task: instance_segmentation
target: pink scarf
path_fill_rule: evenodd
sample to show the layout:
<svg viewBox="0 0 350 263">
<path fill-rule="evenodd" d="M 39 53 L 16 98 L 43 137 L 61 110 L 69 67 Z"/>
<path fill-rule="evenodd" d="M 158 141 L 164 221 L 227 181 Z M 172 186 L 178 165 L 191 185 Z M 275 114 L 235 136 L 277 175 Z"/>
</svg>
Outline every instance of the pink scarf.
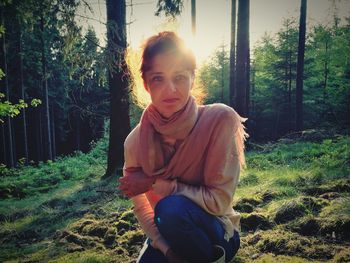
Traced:
<svg viewBox="0 0 350 263">
<path fill-rule="evenodd" d="M 215 104 L 206 107 L 202 106 L 198 107 L 193 97 L 191 96 L 184 108 L 169 118 L 163 118 L 151 103 L 143 113 L 140 123 L 140 146 L 138 150 L 138 159 L 143 170 L 148 176 L 159 176 L 163 178 L 173 178 L 181 175 L 196 181 L 194 171 L 199 171 L 202 164 L 203 157 L 207 154 L 206 149 L 209 143 L 216 139 L 211 136 L 216 126 L 220 121 L 220 111 L 216 109 Z M 245 164 L 244 153 L 244 141 L 247 136 L 242 123 L 247 119 L 242 118 L 231 108 L 226 106 L 232 113 L 232 117 L 235 118 L 235 127 L 232 127 L 240 161 L 241 166 Z M 173 146 L 168 147 L 161 142 L 161 134 L 175 138 L 181 143 L 176 151 Z M 213 153 L 209 153 L 218 158 L 222 158 L 219 154 Z"/>
</svg>

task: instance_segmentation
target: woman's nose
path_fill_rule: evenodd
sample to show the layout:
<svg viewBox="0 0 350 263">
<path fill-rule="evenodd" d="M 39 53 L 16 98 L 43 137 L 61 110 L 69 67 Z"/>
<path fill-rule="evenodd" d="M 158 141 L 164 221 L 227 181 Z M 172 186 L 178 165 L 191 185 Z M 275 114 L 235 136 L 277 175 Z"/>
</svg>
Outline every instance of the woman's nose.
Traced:
<svg viewBox="0 0 350 263">
<path fill-rule="evenodd" d="M 173 92 L 177 91 L 176 90 L 176 86 L 175 84 L 172 80 L 168 80 L 166 83 L 166 87 L 168 91 Z"/>
</svg>

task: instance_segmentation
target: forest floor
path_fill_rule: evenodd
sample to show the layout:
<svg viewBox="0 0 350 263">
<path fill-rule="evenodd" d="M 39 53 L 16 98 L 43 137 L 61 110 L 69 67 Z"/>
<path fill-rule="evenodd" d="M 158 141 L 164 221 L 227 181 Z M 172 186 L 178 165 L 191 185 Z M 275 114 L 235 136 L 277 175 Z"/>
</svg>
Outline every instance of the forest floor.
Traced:
<svg viewBox="0 0 350 263">
<path fill-rule="evenodd" d="M 233 262 L 350 262 L 350 136 L 333 136 L 327 139 L 321 134 L 314 133 L 311 135 L 306 133 L 297 138 L 285 139 L 273 144 L 253 145 L 247 154 L 248 167 L 242 174 L 234 200 L 233 207 L 242 214 L 241 248 Z M 131 262 L 135 261 L 145 238 L 131 210 L 131 203 L 122 197 L 117 190 L 117 178 L 100 179 L 104 172 L 106 141 L 100 141 L 89 154 L 77 153 L 73 156 L 61 158 L 55 162 L 42 163 L 37 166 L 23 167 L 11 170 L 1 167 L 0 197 L 0 262 Z"/>
</svg>

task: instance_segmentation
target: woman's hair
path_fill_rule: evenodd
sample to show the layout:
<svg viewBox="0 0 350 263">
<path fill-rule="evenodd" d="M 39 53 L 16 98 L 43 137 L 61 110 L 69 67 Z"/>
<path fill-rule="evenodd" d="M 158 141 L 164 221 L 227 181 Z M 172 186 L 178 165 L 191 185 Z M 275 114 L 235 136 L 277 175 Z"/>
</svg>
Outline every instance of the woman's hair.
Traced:
<svg viewBox="0 0 350 263">
<path fill-rule="evenodd" d="M 145 80 L 145 73 L 152 68 L 152 61 L 156 55 L 167 53 L 171 53 L 183 59 L 183 62 L 187 70 L 189 70 L 194 74 L 196 67 L 196 61 L 195 57 L 193 53 L 190 49 L 186 47 L 184 41 L 173 32 L 169 31 L 163 31 L 147 39 L 143 46 L 143 49 L 140 68 L 142 79 Z"/>
</svg>

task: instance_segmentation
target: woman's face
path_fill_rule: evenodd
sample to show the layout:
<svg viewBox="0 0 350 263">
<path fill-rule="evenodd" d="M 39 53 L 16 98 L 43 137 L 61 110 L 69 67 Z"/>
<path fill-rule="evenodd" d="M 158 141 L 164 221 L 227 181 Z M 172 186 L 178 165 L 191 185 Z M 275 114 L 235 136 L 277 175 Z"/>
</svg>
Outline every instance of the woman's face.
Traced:
<svg viewBox="0 0 350 263">
<path fill-rule="evenodd" d="M 179 59 L 176 55 L 167 53 L 155 55 L 152 61 L 152 65 L 150 70 L 146 72 L 144 83 L 146 89 L 149 93 L 153 104 L 162 116 L 168 118 L 185 106 L 189 98 L 193 82 L 194 77 L 191 71 L 187 69 L 181 59 Z"/>
</svg>

